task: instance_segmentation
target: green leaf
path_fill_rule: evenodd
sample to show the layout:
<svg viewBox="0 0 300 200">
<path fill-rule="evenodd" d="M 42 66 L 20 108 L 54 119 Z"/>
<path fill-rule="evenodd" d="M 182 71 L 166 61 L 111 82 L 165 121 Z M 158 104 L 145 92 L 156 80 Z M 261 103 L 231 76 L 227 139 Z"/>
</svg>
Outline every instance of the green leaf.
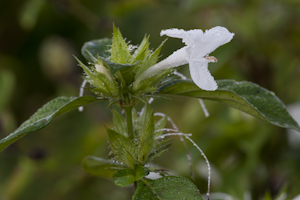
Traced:
<svg viewBox="0 0 300 200">
<path fill-rule="evenodd" d="M 131 140 L 116 132 L 108 128 L 106 128 L 111 146 L 112 151 L 118 161 L 125 164 L 127 166 L 132 169 L 134 168 L 134 166 L 136 158 L 136 147 Z"/>
<path fill-rule="evenodd" d="M 143 178 L 149 174 L 149 169 L 148 171 L 145 167 L 138 165 L 136 165 L 135 174 L 135 181 L 139 180 Z"/>
<path fill-rule="evenodd" d="M 138 182 L 136 191 L 132 199 L 135 200 L 191 200 L 203 200 L 201 196 L 200 192 L 196 186 L 188 179 L 183 177 L 168 176 L 159 179 L 153 180 L 147 179 L 143 179 Z"/>
<path fill-rule="evenodd" d="M 141 166 L 137 165 L 135 171 L 132 169 L 124 169 L 116 171 L 113 175 L 113 179 L 115 184 L 120 187 L 124 187 L 129 185 L 138 180 L 148 175 L 149 173 L 149 171 L 145 168 Z"/>
<path fill-rule="evenodd" d="M 1 151 L 17 140 L 22 137 L 26 134 L 30 132 L 38 130 L 44 127 L 50 123 L 53 118 L 58 116 L 71 110 L 75 109 L 79 107 L 93 102 L 101 101 L 95 97 L 91 96 L 84 96 L 82 97 L 59 97 L 50 101 L 41 108 L 18 128 L 13 132 L 6 137 L 0 140 L 0 151 Z"/>
<path fill-rule="evenodd" d="M 88 52 L 95 58 L 97 58 L 99 54 L 100 57 L 107 58 L 111 55 L 109 51 L 111 48 L 112 43 L 112 39 L 106 38 L 101 38 L 103 39 L 94 40 L 87 42 L 85 42 L 81 50 L 82 55 L 88 60 L 88 61 L 93 63 L 94 61 L 91 57 Z"/>
<path fill-rule="evenodd" d="M 111 50 L 111 55 L 110 60 L 115 63 L 127 64 L 128 62 L 129 64 L 132 59 L 132 56 L 130 55 L 130 51 L 127 44 L 123 38 L 120 31 L 114 26 L 113 27 L 113 36 Z"/>
<path fill-rule="evenodd" d="M 125 169 L 124 169 L 116 171 L 113 175 L 113 180 L 115 184 L 116 185 L 120 187 L 124 187 L 129 185 L 133 183 L 135 180 L 134 173 L 132 169 L 127 169 L 129 168 Z"/>
<path fill-rule="evenodd" d="M 132 59 L 131 63 L 134 63 L 140 60 L 141 61 L 142 61 L 146 58 L 147 58 L 150 53 L 149 48 L 149 37 L 145 36 L 142 41 L 138 48 L 135 51 L 132 57 Z"/>
<path fill-rule="evenodd" d="M 157 131 L 158 130 L 165 128 L 167 123 L 167 116 L 165 116 L 163 117 L 155 123 L 155 131 L 156 131 L 158 132 L 155 132 L 154 137 L 160 136 L 163 132 L 164 131 Z"/>
<path fill-rule="evenodd" d="M 114 95 L 110 92 L 115 92 L 115 90 L 113 88 L 113 83 L 110 83 L 110 82 L 106 76 L 104 74 L 98 73 L 97 74 L 93 72 L 90 68 L 83 64 L 78 58 L 74 56 L 75 58 L 83 69 L 87 76 L 89 76 L 89 79 L 86 80 L 93 86 L 100 89 L 100 91 L 104 94 L 108 96 L 112 96 Z"/>
<path fill-rule="evenodd" d="M 144 128 L 142 129 L 140 141 L 138 147 L 138 156 L 139 162 L 144 163 L 147 159 L 149 155 L 154 149 L 153 149 L 155 144 L 154 141 L 154 118 L 151 111 L 151 114 L 147 121 L 144 125 Z"/>
<path fill-rule="evenodd" d="M 170 146 L 172 145 L 173 139 L 163 139 L 161 140 L 156 140 L 155 143 L 154 151 L 152 151 L 150 155 L 148 157 L 147 162 L 146 160 L 147 163 L 152 161 L 154 159 L 160 156 L 169 149 Z"/>
<path fill-rule="evenodd" d="M 110 60 L 102 58 L 103 57 L 99 57 L 108 68 L 113 75 L 120 70 L 124 70 L 128 68 L 133 67 L 137 64 L 136 63 L 132 64 L 123 64 L 111 62 Z"/>
<path fill-rule="evenodd" d="M 143 62 L 138 66 L 136 74 L 136 78 L 142 73 L 150 67 L 156 64 L 158 60 L 159 54 L 161 50 L 161 49 L 164 44 L 166 40 L 164 40 L 160 46 L 144 61 L 146 62 Z"/>
<path fill-rule="evenodd" d="M 113 117 L 114 130 L 127 138 L 128 138 L 127 127 L 127 125 L 125 117 L 123 116 L 118 112 L 116 110 L 112 109 Z"/>
<path fill-rule="evenodd" d="M 86 172 L 95 176 L 105 177 L 108 178 L 112 179 L 113 177 L 113 173 L 120 169 L 125 167 L 125 165 L 113 160 L 106 159 L 93 156 L 88 156 L 84 158 L 82 162 L 82 167 L 84 170 Z"/>
<path fill-rule="evenodd" d="M 239 82 L 232 80 L 221 80 L 217 81 L 218 85 L 218 89 L 215 91 L 206 91 L 202 90 L 196 86 L 193 82 L 189 81 L 178 80 L 166 85 L 159 89 L 158 94 L 163 94 L 185 96 L 217 101 L 225 104 L 249 114 L 262 120 L 267 121 L 275 125 L 285 128 L 291 128 L 300 131 L 300 127 L 299 126 L 287 111 L 285 106 L 279 98 L 272 92 L 254 83 L 245 81 Z"/>
</svg>

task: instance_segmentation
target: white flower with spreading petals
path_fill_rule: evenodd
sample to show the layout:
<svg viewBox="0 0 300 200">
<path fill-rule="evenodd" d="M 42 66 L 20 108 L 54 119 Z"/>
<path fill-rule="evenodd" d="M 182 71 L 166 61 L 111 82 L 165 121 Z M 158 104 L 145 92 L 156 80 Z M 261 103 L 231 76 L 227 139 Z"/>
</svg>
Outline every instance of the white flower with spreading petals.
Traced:
<svg viewBox="0 0 300 200">
<path fill-rule="evenodd" d="M 186 46 L 176 51 L 164 60 L 149 68 L 141 74 L 137 79 L 142 80 L 147 77 L 151 76 L 164 69 L 166 69 L 180 66 L 185 64 L 189 64 L 190 71 L 191 77 L 195 84 L 200 88 L 204 90 L 212 91 L 216 90 L 218 86 L 213 77 L 210 73 L 208 69 L 208 63 L 213 62 L 217 62 L 216 58 L 212 56 L 207 55 L 212 52 L 220 46 L 225 44 L 231 41 L 235 33 L 230 33 L 227 29 L 223 27 L 218 26 L 207 30 L 204 32 L 200 29 L 191 30 L 187 31 L 180 29 L 169 29 L 161 31 L 160 36 L 165 35 L 176 38 L 181 38 L 186 45 Z"/>
</svg>

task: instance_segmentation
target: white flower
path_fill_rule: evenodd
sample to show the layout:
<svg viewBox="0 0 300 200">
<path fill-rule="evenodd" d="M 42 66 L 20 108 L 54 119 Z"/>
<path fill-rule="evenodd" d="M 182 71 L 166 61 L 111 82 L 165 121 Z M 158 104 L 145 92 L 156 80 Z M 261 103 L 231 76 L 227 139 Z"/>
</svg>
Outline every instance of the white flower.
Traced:
<svg viewBox="0 0 300 200">
<path fill-rule="evenodd" d="M 180 66 L 185 64 L 189 64 L 190 71 L 191 77 L 196 85 L 200 88 L 204 90 L 212 91 L 216 90 L 218 86 L 213 77 L 210 73 L 208 69 L 208 62 L 217 62 L 216 58 L 212 56 L 208 57 L 208 54 L 212 52 L 220 46 L 230 42 L 234 35 L 234 33 L 230 33 L 227 29 L 223 27 L 218 26 L 207 30 L 204 32 L 200 29 L 191 30 L 187 31 L 180 29 L 169 29 L 161 31 L 160 35 L 166 35 L 170 37 L 181 38 L 186 45 L 186 46 L 176 51 L 164 60 L 149 68 L 138 77 L 138 79 L 142 80 L 147 77 L 151 76 L 160 71 L 166 69 Z"/>
</svg>

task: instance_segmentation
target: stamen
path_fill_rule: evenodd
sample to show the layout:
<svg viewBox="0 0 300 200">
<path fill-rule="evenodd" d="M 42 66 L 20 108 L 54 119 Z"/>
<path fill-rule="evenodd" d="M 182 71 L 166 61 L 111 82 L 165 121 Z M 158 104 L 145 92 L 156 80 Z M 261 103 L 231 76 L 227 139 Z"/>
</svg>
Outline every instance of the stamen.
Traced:
<svg viewBox="0 0 300 200">
<path fill-rule="evenodd" d="M 217 62 L 218 60 L 213 56 L 206 56 L 205 58 L 210 62 Z"/>
</svg>

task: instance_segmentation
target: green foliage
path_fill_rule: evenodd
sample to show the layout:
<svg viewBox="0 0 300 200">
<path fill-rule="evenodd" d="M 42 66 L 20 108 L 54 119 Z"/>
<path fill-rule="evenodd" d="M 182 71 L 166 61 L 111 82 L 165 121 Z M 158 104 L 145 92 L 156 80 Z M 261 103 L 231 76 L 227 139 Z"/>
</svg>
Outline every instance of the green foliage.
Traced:
<svg viewBox="0 0 300 200">
<path fill-rule="evenodd" d="M 189 179 L 182 177 L 169 176 L 153 180 L 147 179 L 143 179 L 138 182 L 137 189 L 132 199 L 135 200 L 165 200 L 169 199 L 176 200 L 202 200 L 201 194 L 197 188 Z"/>
<path fill-rule="evenodd" d="M 142 80 L 138 77 L 147 69 L 156 64 L 163 43 L 152 53 L 149 49 L 149 36 L 145 36 L 135 51 L 123 38 L 120 31 L 114 27 L 112 40 L 106 38 L 85 43 L 82 49 L 82 54 L 93 66 L 86 66 L 76 58 L 85 73 L 85 79 L 90 83 L 95 94 L 106 98 L 110 101 L 110 105 L 116 103 L 123 109 L 131 108 L 140 100 L 146 104 L 149 96 L 158 95 L 170 95 L 187 96 L 220 102 L 243 111 L 256 117 L 278 126 L 300 130 L 299 126 L 288 113 L 283 103 L 271 92 L 251 82 L 238 82 L 227 80 L 218 81 L 219 89 L 213 92 L 201 90 L 192 83 L 187 81 L 178 81 L 170 82 L 171 78 L 166 76 L 170 74 L 173 69 L 169 69 Z M 195 185 L 187 179 L 178 177 L 166 177 L 156 180 L 141 179 L 151 171 L 143 166 L 166 151 L 171 144 L 171 140 L 161 139 L 154 139 L 166 132 L 158 130 L 166 126 L 167 118 L 165 117 L 155 122 L 152 109 L 147 104 L 139 116 L 134 110 L 133 117 L 126 120 L 124 116 L 113 109 L 113 118 L 114 126 L 113 130 L 106 128 L 109 137 L 112 153 L 118 161 L 93 157 L 85 157 L 82 166 L 86 172 L 97 176 L 113 178 L 116 185 L 123 187 L 138 181 L 138 187 L 133 199 L 202 199 Z M 0 151 L 27 133 L 44 127 L 56 116 L 85 104 L 98 101 L 97 97 L 70 97 L 72 98 L 62 97 L 48 103 L 6 138 L 0 140 Z M 242 141 L 238 146 L 242 146 L 243 153 L 253 157 L 253 152 L 258 153 L 255 147 L 263 145 L 257 145 L 254 139 L 247 143 Z M 95 70 L 96 63 L 108 70 L 107 74 Z M 134 134 L 130 135 L 129 126 L 129 121 L 132 121 Z M 163 86 L 157 92 L 157 87 L 168 82 L 169 84 Z M 266 195 L 265 199 L 272 199 L 271 195 Z M 266 140 L 258 140 L 258 144 Z M 247 167 L 256 162 L 252 161 Z"/>
<path fill-rule="evenodd" d="M 75 109 L 79 107 L 93 102 L 101 101 L 95 97 L 89 96 L 85 96 L 83 97 L 59 97 L 50 101 L 41 108 L 18 128 L 13 132 L 6 137 L 0 140 L 0 151 L 1 151 L 17 140 L 22 137 L 26 134 L 43 128 L 51 122 L 53 118 L 58 116 L 71 110 Z"/>
<path fill-rule="evenodd" d="M 138 47 L 134 52 L 132 56 L 132 60 L 131 63 L 134 63 L 138 61 L 143 61 L 148 57 L 150 53 L 149 48 L 149 37 L 151 36 L 145 36 L 142 41 L 140 45 Z M 140 66 L 138 65 L 135 71 L 139 70 L 140 68 Z"/>
<path fill-rule="evenodd" d="M 246 81 L 238 82 L 231 80 L 225 80 L 217 81 L 218 85 L 218 89 L 215 91 L 205 91 L 200 89 L 193 83 L 189 81 L 175 81 L 168 84 L 159 89 L 159 94 L 163 94 L 185 96 L 200 98 L 204 99 L 217 101 L 225 104 L 240 110 L 253 116 L 259 119 L 267 121 L 275 125 L 286 128 L 292 128 L 296 130 L 300 131 L 299 125 L 295 121 L 290 115 L 283 104 L 274 93 L 267 90 L 268 89 L 263 88 L 256 84 Z"/>
<path fill-rule="evenodd" d="M 160 72 L 150 77 L 148 77 L 145 79 L 141 80 L 138 78 L 139 76 L 140 75 L 150 67 L 157 63 L 160 51 L 166 40 L 162 42 L 162 43 L 149 57 L 146 62 L 141 63 L 136 71 L 136 75 L 135 77 L 136 79 L 133 84 L 133 91 L 138 93 L 145 92 L 150 92 L 148 93 L 155 91 L 156 89 L 155 85 L 162 79 L 166 77 L 169 73 L 170 74 L 173 69 L 169 69 L 163 70 Z M 149 85 L 153 87 L 152 88 L 150 87 L 149 86 Z"/>
<path fill-rule="evenodd" d="M 144 164 L 147 159 L 149 155 L 153 149 L 155 143 L 154 138 L 154 119 L 152 111 L 149 105 L 146 105 L 144 108 L 141 118 L 141 131 L 138 138 L 140 139 L 138 147 L 138 159 L 139 163 Z"/>
<path fill-rule="evenodd" d="M 120 113 L 113 109 L 112 108 L 113 120 L 114 126 L 114 130 L 122 135 L 127 138 L 128 136 L 127 130 L 127 126 L 125 117 L 120 114 Z"/>
<path fill-rule="evenodd" d="M 86 172 L 95 176 L 103 177 L 112 179 L 113 177 L 114 172 L 115 172 L 119 169 L 125 168 L 126 167 L 125 165 L 118 162 L 118 161 L 106 159 L 101 158 L 93 156 L 87 156 L 83 159 L 82 163 L 82 167 L 84 170 Z"/>
<path fill-rule="evenodd" d="M 112 39 L 108 38 L 101 38 L 103 39 L 99 39 L 86 42 L 84 44 L 82 47 L 81 52 L 85 59 L 90 62 L 94 62 L 94 61 L 90 55 L 90 54 L 95 58 L 97 58 L 99 56 L 105 59 L 108 59 L 110 56 L 111 55 L 109 50 L 111 49 L 112 41 Z"/>
<path fill-rule="evenodd" d="M 97 72 L 96 70 L 92 70 L 81 62 L 80 60 L 75 57 L 76 59 L 79 63 L 88 77 L 86 79 L 92 86 L 96 88 L 96 89 L 92 90 L 95 91 L 99 96 L 103 96 L 101 94 L 102 92 L 104 95 L 104 96 L 108 96 L 115 97 L 118 93 L 118 89 L 115 82 L 108 78 L 105 74 Z"/>
<path fill-rule="evenodd" d="M 125 164 L 128 168 L 134 169 L 136 161 L 137 154 L 136 149 L 136 147 L 130 139 L 125 137 L 122 135 L 108 128 L 106 128 L 109 138 L 111 148 L 112 152 L 115 156 L 115 160 L 116 159 L 120 162 Z"/>
<path fill-rule="evenodd" d="M 132 57 L 130 53 L 130 50 L 127 44 L 123 38 L 121 33 L 114 25 L 113 27 L 113 34 L 111 51 L 111 55 L 110 59 L 112 62 L 124 64 L 130 63 L 132 59 Z"/>
<path fill-rule="evenodd" d="M 149 171 L 145 168 L 141 166 L 137 165 L 135 169 L 123 169 L 116 171 L 113 175 L 113 180 L 116 185 L 120 187 L 124 187 L 129 185 L 148 175 L 149 173 Z"/>
</svg>

